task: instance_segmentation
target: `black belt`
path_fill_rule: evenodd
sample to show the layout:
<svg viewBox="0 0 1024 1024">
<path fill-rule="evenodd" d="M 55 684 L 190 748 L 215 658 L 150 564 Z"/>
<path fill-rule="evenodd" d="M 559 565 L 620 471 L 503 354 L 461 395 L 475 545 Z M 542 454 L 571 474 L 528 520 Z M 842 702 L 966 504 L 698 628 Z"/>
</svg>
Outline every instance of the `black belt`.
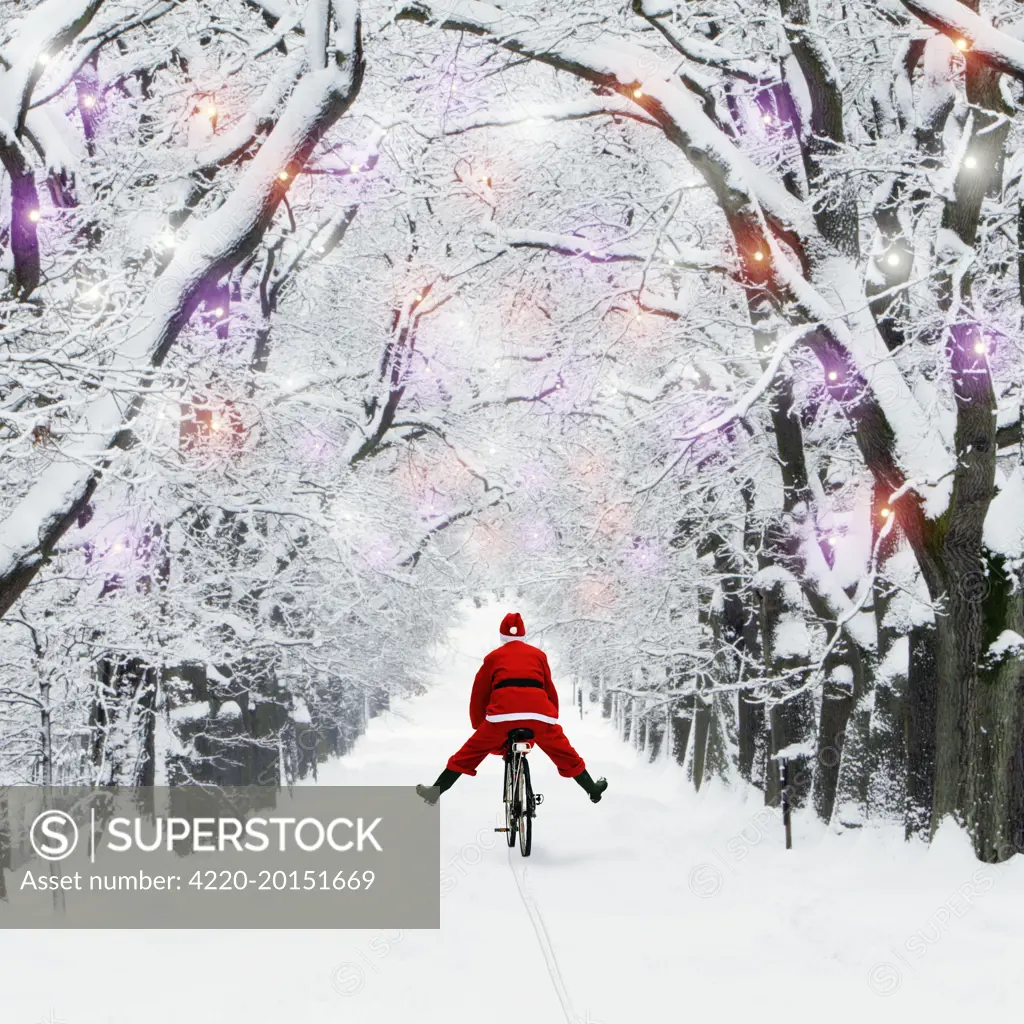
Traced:
<svg viewBox="0 0 1024 1024">
<path fill-rule="evenodd" d="M 491 690 L 507 687 L 519 687 L 544 688 L 544 682 L 534 679 L 505 679 L 494 684 Z"/>
</svg>

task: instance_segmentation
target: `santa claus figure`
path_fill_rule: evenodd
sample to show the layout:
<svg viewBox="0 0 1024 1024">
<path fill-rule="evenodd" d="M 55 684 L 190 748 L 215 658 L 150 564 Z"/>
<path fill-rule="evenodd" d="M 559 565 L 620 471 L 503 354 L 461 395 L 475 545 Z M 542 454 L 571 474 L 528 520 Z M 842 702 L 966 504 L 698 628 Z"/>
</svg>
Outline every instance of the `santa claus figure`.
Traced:
<svg viewBox="0 0 1024 1024">
<path fill-rule="evenodd" d="M 569 742 L 558 722 L 559 701 L 546 656 L 543 651 L 525 642 L 526 629 L 521 615 L 509 612 L 500 624 L 501 645 L 486 656 L 475 678 L 470 699 L 470 722 L 475 731 L 458 752 L 454 754 L 432 787 L 417 786 L 417 792 L 431 805 L 463 774 L 472 776 L 487 754 L 503 755 L 508 732 L 523 727 L 533 730 L 535 744 L 551 758 L 561 776 L 574 779 L 586 792 L 594 803 L 599 802 L 608 784 L 604 777 L 594 781 L 586 769 L 585 763 Z"/>
</svg>

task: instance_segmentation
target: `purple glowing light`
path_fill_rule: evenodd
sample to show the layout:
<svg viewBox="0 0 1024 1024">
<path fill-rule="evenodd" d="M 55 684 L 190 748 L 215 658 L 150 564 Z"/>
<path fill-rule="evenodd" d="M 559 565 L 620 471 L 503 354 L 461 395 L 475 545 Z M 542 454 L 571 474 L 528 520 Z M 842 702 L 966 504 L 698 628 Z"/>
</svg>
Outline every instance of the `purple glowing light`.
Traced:
<svg viewBox="0 0 1024 1024">
<path fill-rule="evenodd" d="M 667 567 L 667 561 L 664 553 L 657 543 L 647 538 L 635 537 L 625 552 L 624 561 L 627 567 L 638 575 L 651 576 L 658 574 Z"/>
<path fill-rule="evenodd" d="M 541 518 L 536 518 L 525 521 L 518 529 L 516 537 L 518 549 L 534 554 L 543 554 L 553 552 L 557 547 L 557 533 L 551 523 Z"/>
<path fill-rule="evenodd" d="M 298 451 L 303 461 L 308 464 L 323 464 L 329 462 L 337 452 L 337 443 L 333 437 L 323 431 L 315 429 L 309 429 L 299 439 L 297 445 Z"/>
<path fill-rule="evenodd" d="M 448 515 L 450 510 L 447 504 L 438 493 L 431 493 L 424 498 L 419 504 L 417 510 L 420 519 L 425 522 L 428 522 L 442 518 Z"/>
<path fill-rule="evenodd" d="M 357 549 L 357 555 L 364 564 L 374 571 L 382 572 L 394 569 L 401 556 L 401 549 L 395 539 L 391 536 L 382 532 L 377 532 L 364 536 Z"/>
<path fill-rule="evenodd" d="M 517 485 L 528 494 L 538 494 L 550 489 L 553 483 L 551 474 L 542 462 L 538 460 L 527 460 L 519 466 Z"/>
</svg>

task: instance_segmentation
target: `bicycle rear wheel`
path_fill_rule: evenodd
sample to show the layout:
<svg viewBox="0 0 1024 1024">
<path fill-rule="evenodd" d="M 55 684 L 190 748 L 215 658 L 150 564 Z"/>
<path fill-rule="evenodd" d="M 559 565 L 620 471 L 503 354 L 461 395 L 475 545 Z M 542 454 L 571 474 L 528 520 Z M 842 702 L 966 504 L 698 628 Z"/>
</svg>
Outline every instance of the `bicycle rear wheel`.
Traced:
<svg viewBox="0 0 1024 1024">
<path fill-rule="evenodd" d="M 515 845 L 516 839 L 515 795 L 513 791 L 513 770 L 512 759 L 511 755 L 506 755 L 505 762 L 504 787 L 504 795 L 506 826 L 506 836 L 507 844 L 510 848 Z"/>
<path fill-rule="evenodd" d="M 530 855 L 532 847 L 532 828 L 534 801 L 527 758 L 522 757 L 518 777 L 518 791 L 516 803 L 516 815 L 518 820 L 519 843 L 521 855 L 525 857 Z"/>
</svg>

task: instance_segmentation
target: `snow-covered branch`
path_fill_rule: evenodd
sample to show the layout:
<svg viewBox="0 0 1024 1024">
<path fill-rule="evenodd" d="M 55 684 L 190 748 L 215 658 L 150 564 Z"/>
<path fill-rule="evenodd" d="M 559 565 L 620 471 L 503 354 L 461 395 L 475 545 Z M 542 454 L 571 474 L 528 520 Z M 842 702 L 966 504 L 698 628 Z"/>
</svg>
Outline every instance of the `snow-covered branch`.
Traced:
<svg viewBox="0 0 1024 1024">
<path fill-rule="evenodd" d="M 984 61 L 995 68 L 1024 82 L 1024 42 L 993 26 L 990 21 L 957 0 L 902 0 L 903 6 L 927 24 L 948 35 L 973 59 Z"/>
<path fill-rule="evenodd" d="M 487 224 L 482 228 L 494 236 L 499 243 L 514 248 L 533 248 L 581 258 L 592 263 L 615 263 L 622 262 L 645 263 L 651 261 L 663 266 L 700 271 L 733 272 L 735 267 L 720 254 L 689 247 L 674 248 L 671 256 L 664 255 L 652 257 L 650 253 L 619 244 L 604 244 L 576 236 L 522 229 L 502 228 Z"/>
<path fill-rule="evenodd" d="M 8 609 L 42 565 L 90 497 L 101 472 L 111 461 L 113 449 L 124 442 L 126 431 L 141 405 L 149 372 L 160 364 L 202 300 L 202 289 L 220 279 L 254 251 L 286 195 L 291 177 L 281 178 L 282 171 L 295 171 L 303 166 L 325 133 L 353 102 L 362 80 L 363 68 L 359 53 L 357 22 L 354 13 L 349 36 L 336 41 L 341 58 L 303 76 L 292 93 L 277 125 L 247 166 L 234 190 L 217 210 L 196 223 L 153 288 L 140 313 L 126 331 L 106 372 L 113 376 L 136 375 L 140 388 L 126 399 L 119 386 L 103 385 L 83 408 L 71 438 L 63 444 L 57 457 L 0 525 L 0 614 Z"/>
<path fill-rule="evenodd" d="M 728 216 L 749 219 L 752 228 L 765 218 L 780 232 L 807 238 L 816 234 L 810 210 L 770 174 L 760 168 L 710 119 L 695 95 L 668 76 L 656 72 L 648 77 L 642 69 L 661 67 L 656 55 L 634 43 L 609 36 L 586 42 L 555 40 L 532 19 L 519 18 L 495 6 L 475 0 L 435 3 L 419 0 L 401 10 L 397 18 L 435 24 L 444 29 L 469 32 L 485 38 L 498 47 L 554 67 L 633 99 L 636 105 L 661 125 L 664 132 L 707 180 Z"/>
</svg>

